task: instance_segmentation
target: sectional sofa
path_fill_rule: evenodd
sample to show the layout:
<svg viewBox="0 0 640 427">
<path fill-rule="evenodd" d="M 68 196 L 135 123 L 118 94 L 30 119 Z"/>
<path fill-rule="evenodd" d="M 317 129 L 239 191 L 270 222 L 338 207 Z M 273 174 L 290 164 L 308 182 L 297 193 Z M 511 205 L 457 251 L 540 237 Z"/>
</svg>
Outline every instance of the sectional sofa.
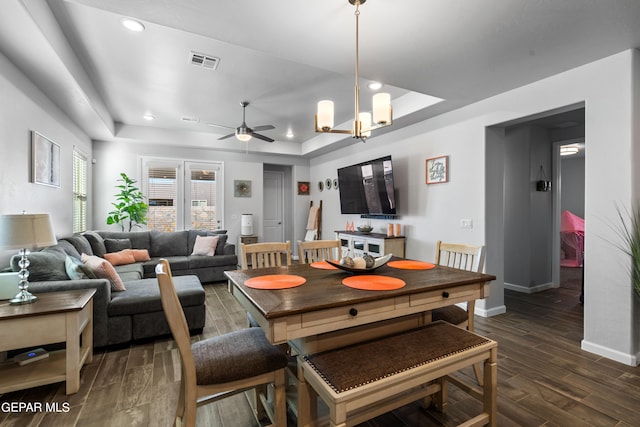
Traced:
<svg viewBox="0 0 640 427">
<path fill-rule="evenodd" d="M 96 289 L 93 301 L 94 347 L 101 347 L 170 334 L 162 308 L 154 269 L 159 259 L 164 258 L 170 262 L 175 284 L 191 332 L 199 332 L 205 325 L 205 293 L 202 283 L 224 280 L 224 271 L 237 269 L 237 258 L 234 245 L 227 242 L 226 231 L 186 230 L 174 232 L 146 231 L 132 232 L 91 231 L 76 235 L 59 238 L 57 244 L 29 255 L 30 265 L 29 290 L 36 295 L 45 292 L 79 289 Z M 202 246 L 196 240 L 204 241 L 203 237 L 218 236 L 214 252 L 204 255 L 193 255 L 195 247 Z M 137 261 L 105 266 L 106 258 L 131 253 L 146 255 Z M 107 275 L 97 273 L 96 269 L 90 269 L 89 259 L 96 261 L 103 267 L 108 267 Z M 16 255 L 12 260 L 12 270 L 19 270 Z"/>
</svg>

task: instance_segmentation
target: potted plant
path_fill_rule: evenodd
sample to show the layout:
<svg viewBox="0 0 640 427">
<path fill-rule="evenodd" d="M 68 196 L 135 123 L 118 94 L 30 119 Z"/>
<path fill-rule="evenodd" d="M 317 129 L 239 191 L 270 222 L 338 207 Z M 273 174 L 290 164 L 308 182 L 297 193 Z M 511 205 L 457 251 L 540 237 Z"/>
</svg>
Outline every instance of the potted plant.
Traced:
<svg viewBox="0 0 640 427">
<path fill-rule="evenodd" d="M 115 187 L 121 190 L 116 196 L 116 201 L 112 203 L 115 209 L 108 214 L 107 221 L 107 225 L 120 224 L 122 231 L 125 231 L 125 227 L 128 223 L 128 231 L 131 231 L 133 227 L 141 227 L 141 225 L 147 223 L 147 218 L 148 206 L 140 189 L 135 186 L 136 181 L 128 177 L 125 173 L 120 173 L 121 179 L 116 180 L 121 183 Z"/>
<path fill-rule="evenodd" d="M 627 211 L 625 216 L 618 207 L 618 214 L 621 221 L 621 225 L 618 231 L 624 241 L 624 245 L 619 247 L 631 257 L 631 276 L 632 282 L 636 296 L 640 297 L 640 203 L 636 203 L 631 209 L 631 211 Z"/>
</svg>

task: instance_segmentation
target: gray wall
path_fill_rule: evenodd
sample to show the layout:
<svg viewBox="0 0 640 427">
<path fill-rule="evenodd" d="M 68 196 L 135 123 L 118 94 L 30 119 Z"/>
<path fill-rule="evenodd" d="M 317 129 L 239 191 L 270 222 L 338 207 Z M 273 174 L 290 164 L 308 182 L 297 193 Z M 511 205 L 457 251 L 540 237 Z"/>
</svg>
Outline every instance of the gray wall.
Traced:
<svg viewBox="0 0 640 427">
<path fill-rule="evenodd" d="M 574 214 L 584 218 L 585 192 L 585 157 L 563 157 L 561 160 L 561 210 L 568 210 Z"/>
</svg>

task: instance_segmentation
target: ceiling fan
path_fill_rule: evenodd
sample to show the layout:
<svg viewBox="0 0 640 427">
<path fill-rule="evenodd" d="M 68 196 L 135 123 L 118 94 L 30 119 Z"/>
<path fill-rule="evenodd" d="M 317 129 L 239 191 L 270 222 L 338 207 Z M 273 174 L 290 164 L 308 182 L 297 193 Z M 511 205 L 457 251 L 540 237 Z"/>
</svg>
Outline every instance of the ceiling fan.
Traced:
<svg viewBox="0 0 640 427">
<path fill-rule="evenodd" d="M 209 124 L 212 126 L 220 127 L 228 129 L 234 129 L 234 132 L 217 139 L 220 140 L 225 139 L 234 136 L 241 141 L 249 141 L 253 137 L 269 142 L 275 142 L 272 138 L 256 133 L 256 131 L 261 131 L 275 129 L 274 125 L 266 125 L 258 126 L 251 128 L 246 125 L 245 116 L 246 108 L 250 103 L 246 101 L 242 101 L 240 104 L 243 109 L 243 113 L 242 124 L 236 128 L 213 124 Z"/>
</svg>

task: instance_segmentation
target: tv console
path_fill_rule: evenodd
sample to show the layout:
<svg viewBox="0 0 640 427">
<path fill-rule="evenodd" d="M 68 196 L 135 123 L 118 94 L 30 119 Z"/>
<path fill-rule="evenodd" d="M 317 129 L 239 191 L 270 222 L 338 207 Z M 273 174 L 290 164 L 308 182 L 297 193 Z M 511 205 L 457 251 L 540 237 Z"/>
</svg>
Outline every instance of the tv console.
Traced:
<svg viewBox="0 0 640 427">
<path fill-rule="evenodd" d="M 405 236 L 395 237 L 380 233 L 365 233 L 354 231 L 335 231 L 336 235 L 336 239 L 340 240 L 343 254 L 346 255 L 348 252 L 351 257 L 368 254 L 374 257 L 378 257 L 390 254 L 399 257 L 405 258 Z"/>
</svg>

